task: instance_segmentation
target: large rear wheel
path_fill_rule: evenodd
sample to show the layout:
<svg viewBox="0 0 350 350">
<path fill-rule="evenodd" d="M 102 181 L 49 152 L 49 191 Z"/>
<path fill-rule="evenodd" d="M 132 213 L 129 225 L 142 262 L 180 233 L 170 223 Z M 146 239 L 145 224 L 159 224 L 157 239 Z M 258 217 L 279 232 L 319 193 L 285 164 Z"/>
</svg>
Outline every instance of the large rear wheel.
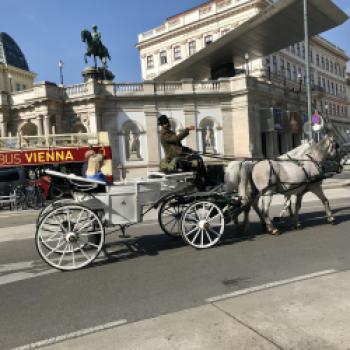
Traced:
<svg viewBox="0 0 350 350">
<path fill-rule="evenodd" d="M 43 260 L 51 266 L 57 269 L 65 271 L 72 270 L 76 270 L 87 266 L 93 262 L 100 253 L 103 247 L 105 238 L 105 233 L 103 225 L 99 217 L 93 211 L 86 207 L 79 205 L 63 205 L 47 213 L 40 222 L 37 228 L 36 235 L 36 245 L 39 253 Z"/>
</svg>

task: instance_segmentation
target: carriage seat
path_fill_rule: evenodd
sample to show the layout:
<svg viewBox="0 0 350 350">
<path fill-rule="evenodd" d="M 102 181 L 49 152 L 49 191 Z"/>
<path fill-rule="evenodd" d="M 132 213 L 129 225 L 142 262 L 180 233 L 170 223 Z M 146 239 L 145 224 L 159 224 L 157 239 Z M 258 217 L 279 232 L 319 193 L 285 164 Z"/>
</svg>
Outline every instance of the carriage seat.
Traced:
<svg viewBox="0 0 350 350">
<path fill-rule="evenodd" d="M 189 172 L 196 172 L 198 169 L 198 160 L 194 158 L 193 160 L 191 156 L 186 156 L 182 157 L 177 157 L 173 159 L 173 160 L 169 162 L 164 159 L 161 160 L 160 165 L 160 171 L 165 173 L 168 174 L 176 173 Z"/>
<path fill-rule="evenodd" d="M 106 192 L 107 183 L 102 181 L 95 180 L 89 179 L 73 174 L 67 174 L 47 169 L 45 173 L 53 177 L 58 177 L 62 179 L 66 180 L 69 186 L 72 190 L 91 193 L 94 192 Z"/>
</svg>

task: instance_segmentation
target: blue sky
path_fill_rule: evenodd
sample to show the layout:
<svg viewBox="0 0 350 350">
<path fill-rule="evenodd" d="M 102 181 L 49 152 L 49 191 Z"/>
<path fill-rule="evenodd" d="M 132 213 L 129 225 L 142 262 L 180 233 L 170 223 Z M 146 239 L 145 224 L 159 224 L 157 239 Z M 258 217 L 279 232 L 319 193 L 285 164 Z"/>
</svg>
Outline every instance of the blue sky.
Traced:
<svg viewBox="0 0 350 350">
<path fill-rule="evenodd" d="M 112 59 L 110 66 L 118 82 L 135 82 L 141 80 L 138 51 L 135 47 L 137 40 L 137 34 L 148 30 L 159 25 L 168 17 L 204 2 L 204 0 L 102 0 L 0 0 L 0 7 L 2 11 L 0 26 L 0 31 L 4 31 L 11 35 L 21 47 L 28 61 L 31 70 L 38 74 L 37 80 L 46 80 L 58 83 L 59 77 L 58 60 L 61 59 L 65 62 L 64 71 L 65 84 L 69 84 L 81 82 L 81 72 L 85 65 L 83 59 L 85 47 L 80 38 L 80 31 L 85 28 L 90 30 L 93 24 L 97 24 L 102 33 L 103 41 L 109 49 Z M 325 37 L 344 49 L 350 56 L 350 20 L 342 26 L 324 34 Z M 334 2 L 350 15 L 350 0 L 335 0 Z"/>
</svg>

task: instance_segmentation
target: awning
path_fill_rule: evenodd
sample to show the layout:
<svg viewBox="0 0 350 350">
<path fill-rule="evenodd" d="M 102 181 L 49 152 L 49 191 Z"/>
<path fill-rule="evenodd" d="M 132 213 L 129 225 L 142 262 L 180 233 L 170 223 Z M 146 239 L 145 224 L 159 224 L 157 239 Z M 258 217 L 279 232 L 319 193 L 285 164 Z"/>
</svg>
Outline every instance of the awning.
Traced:
<svg viewBox="0 0 350 350">
<path fill-rule="evenodd" d="M 156 81 L 179 80 L 187 78 L 199 79 L 208 74 L 212 68 L 234 61 L 236 66 L 244 64 L 245 60 L 245 54 L 248 53 L 250 61 L 278 51 L 291 45 L 304 40 L 303 0 L 280 0 L 249 20 L 203 49 L 167 71 L 155 78 Z M 330 0 L 308 0 L 309 20 L 309 32 L 310 36 L 314 36 L 338 26 L 346 21 L 348 17 L 345 13 Z"/>
</svg>

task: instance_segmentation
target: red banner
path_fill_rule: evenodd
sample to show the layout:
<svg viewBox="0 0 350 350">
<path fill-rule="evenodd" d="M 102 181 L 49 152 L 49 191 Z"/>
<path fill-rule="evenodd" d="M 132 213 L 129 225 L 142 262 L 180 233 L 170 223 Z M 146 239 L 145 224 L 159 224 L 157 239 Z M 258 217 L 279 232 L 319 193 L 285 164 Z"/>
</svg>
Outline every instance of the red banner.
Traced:
<svg viewBox="0 0 350 350">
<path fill-rule="evenodd" d="M 0 152 L 0 167 L 33 165 L 39 165 L 59 163 L 76 163 L 85 161 L 85 153 L 91 148 L 87 147 L 80 147 L 78 148 L 62 148 L 42 149 Z M 102 147 L 91 147 L 97 153 L 102 153 L 106 159 L 112 159 L 110 146 Z"/>
</svg>

